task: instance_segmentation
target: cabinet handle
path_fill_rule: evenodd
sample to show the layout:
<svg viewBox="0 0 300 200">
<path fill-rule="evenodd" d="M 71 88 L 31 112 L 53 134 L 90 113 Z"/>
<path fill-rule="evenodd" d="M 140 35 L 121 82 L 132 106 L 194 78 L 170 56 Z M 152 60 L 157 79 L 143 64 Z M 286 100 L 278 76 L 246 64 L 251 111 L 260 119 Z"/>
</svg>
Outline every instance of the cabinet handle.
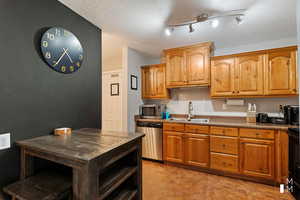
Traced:
<svg viewBox="0 0 300 200">
<path fill-rule="evenodd" d="M 222 147 L 225 148 L 227 146 L 224 144 L 222 144 Z"/>
<path fill-rule="evenodd" d="M 239 91 L 236 92 L 239 93 Z"/>
</svg>

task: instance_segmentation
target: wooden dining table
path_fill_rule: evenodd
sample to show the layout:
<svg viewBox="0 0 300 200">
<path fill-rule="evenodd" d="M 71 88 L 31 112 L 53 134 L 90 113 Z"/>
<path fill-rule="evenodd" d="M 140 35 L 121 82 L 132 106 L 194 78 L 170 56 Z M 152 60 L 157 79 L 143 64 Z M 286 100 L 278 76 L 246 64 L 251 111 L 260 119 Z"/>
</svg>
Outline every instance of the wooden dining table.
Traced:
<svg viewBox="0 0 300 200">
<path fill-rule="evenodd" d="M 72 180 L 73 200 L 95 200 L 101 199 L 100 186 L 101 179 L 98 178 L 102 170 L 131 152 L 136 152 L 137 168 L 137 174 L 136 178 L 137 184 L 137 193 L 138 199 L 142 199 L 142 182 L 141 153 L 141 142 L 144 135 L 140 133 L 102 131 L 98 129 L 85 128 L 73 131 L 71 135 L 59 136 L 50 135 L 19 141 L 17 143 L 21 150 L 21 168 L 20 179 L 23 180 L 35 173 L 34 164 L 34 157 L 36 157 L 57 163 L 72 168 Z"/>
</svg>

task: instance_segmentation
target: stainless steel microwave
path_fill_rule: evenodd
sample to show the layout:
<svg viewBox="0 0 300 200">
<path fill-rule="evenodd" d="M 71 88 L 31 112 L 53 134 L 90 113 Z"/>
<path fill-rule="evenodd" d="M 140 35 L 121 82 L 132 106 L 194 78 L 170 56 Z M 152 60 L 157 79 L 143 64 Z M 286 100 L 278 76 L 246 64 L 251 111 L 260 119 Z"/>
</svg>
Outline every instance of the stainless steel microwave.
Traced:
<svg viewBox="0 0 300 200">
<path fill-rule="evenodd" d="M 164 113 L 166 109 L 166 105 L 162 104 L 144 104 L 139 107 L 139 114 L 141 118 L 161 118 L 163 111 Z"/>
</svg>

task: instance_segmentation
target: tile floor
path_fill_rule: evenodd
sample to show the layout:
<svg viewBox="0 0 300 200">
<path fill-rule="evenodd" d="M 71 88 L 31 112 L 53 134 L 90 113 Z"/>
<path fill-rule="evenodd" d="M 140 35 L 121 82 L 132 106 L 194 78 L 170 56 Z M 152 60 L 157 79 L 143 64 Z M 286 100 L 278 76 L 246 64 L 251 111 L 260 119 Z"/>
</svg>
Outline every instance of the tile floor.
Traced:
<svg viewBox="0 0 300 200">
<path fill-rule="evenodd" d="M 189 170 L 148 161 L 143 161 L 143 200 L 295 200 L 289 193 L 279 194 L 279 188 L 261 184 L 225 177 Z"/>
</svg>

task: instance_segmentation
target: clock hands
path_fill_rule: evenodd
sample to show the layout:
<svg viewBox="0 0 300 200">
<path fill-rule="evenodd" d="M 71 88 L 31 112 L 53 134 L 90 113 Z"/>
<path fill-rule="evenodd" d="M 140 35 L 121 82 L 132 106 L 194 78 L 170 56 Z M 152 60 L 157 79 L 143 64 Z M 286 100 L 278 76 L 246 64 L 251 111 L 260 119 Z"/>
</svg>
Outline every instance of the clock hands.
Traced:
<svg viewBox="0 0 300 200">
<path fill-rule="evenodd" d="M 71 58 L 68 53 L 68 47 L 67 49 L 63 48 L 64 52 L 63 53 L 59 59 L 53 66 L 56 66 L 58 63 L 59 65 L 59 63 L 64 56 L 65 55 L 67 55 L 71 62 L 73 63 L 72 59 Z"/>
<path fill-rule="evenodd" d="M 63 48 L 64 50 L 64 51 L 70 60 L 72 64 L 73 62 L 69 54 L 68 53 L 68 49 Z"/>
</svg>

